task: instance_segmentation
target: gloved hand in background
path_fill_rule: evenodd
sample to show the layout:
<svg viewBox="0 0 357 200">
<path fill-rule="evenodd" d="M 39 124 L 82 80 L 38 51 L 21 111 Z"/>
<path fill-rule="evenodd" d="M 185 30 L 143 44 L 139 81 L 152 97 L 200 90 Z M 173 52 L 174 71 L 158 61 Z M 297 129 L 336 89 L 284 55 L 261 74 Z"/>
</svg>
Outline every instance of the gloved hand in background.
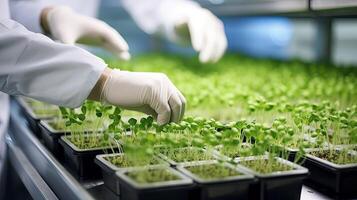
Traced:
<svg viewBox="0 0 357 200">
<path fill-rule="evenodd" d="M 58 40 L 66 44 L 72 44 L 79 43 L 99 46 L 104 48 L 113 53 L 114 55 L 123 60 L 130 60 L 129 48 L 127 43 L 119 33 L 114 29 L 104 22 L 100 20 L 78 14 L 68 7 L 64 6 L 56 6 L 54 7 L 48 7 L 43 10 L 41 16 L 41 23 L 43 28 L 46 32 L 50 33 L 53 38 Z"/>
<path fill-rule="evenodd" d="M 107 68 L 104 72 L 89 96 L 89 99 L 95 100 L 114 105 L 126 109 L 142 112 L 153 116 L 157 121 L 159 125 L 166 124 L 170 122 L 179 122 L 184 116 L 186 100 L 179 90 L 172 83 L 167 76 L 161 73 L 139 72 L 133 72 L 114 70 Z"/>
<path fill-rule="evenodd" d="M 198 52 L 200 61 L 205 63 L 218 61 L 223 55 L 227 47 L 227 40 L 224 29 L 223 23 L 213 14 L 208 10 L 200 6 L 197 2 L 190 0 L 121 0 L 123 6 L 129 13 L 137 23 L 139 27 L 149 34 L 155 34 L 162 35 L 171 41 L 180 44 L 191 44 L 194 50 Z"/>
<path fill-rule="evenodd" d="M 225 34 L 224 27 L 223 23 L 214 15 L 208 10 L 197 6 L 197 7 L 189 7 L 186 13 L 176 20 L 174 27 L 174 32 L 180 40 L 186 41 L 190 41 L 193 49 L 199 53 L 199 60 L 204 63 L 208 63 L 209 62 L 213 63 L 218 61 L 223 55 L 227 47 L 227 39 Z"/>
</svg>

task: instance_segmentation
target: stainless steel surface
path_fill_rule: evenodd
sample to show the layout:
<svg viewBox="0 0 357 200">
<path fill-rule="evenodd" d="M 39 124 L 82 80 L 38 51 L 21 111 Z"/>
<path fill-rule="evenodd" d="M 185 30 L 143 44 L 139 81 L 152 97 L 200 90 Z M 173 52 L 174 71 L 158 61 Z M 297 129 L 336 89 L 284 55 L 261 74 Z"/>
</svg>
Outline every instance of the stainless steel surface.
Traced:
<svg viewBox="0 0 357 200">
<path fill-rule="evenodd" d="M 311 6 L 312 10 L 323 10 L 332 9 L 349 8 L 353 7 L 357 8 L 357 0 L 312 0 L 311 2 Z"/>
<path fill-rule="evenodd" d="M 301 200 L 331 200 L 333 199 L 320 193 L 315 190 L 312 189 L 312 188 L 305 186 L 303 186 L 301 196 Z"/>
<path fill-rule="evenodd" d="M 6 143 L 11 164 L 15 169 L 17 171 L 20 178 L 31 195 L 33 199 L 40 200 L 44 200 L 48 199 L 55 200 L 59 199 L 56 196 L 31 164 L 22 151 L 12 140 L 9 135 L 6 140 Z"/>
<path fill-rule="evenodd" d="M 211 10 L 216 14 L 222 16 L 243 16 L 266 15 L 284 15 L 292 17 L 310 17 L 323 16 L 346 17 L 357 17 L 357 0 L 197 0 L 201 5 Z"/>
<path fill-rule="evenodd" d="M 214 13 L 221 16 L 225 16 L 230 15 L 228 16 L 251 15 L 267 15 L 287 13 L 292 13 L 309 12 L 309 0 L 259 0 L 261 1 L 253 0 L 254 1 L 247 0 L 244 1 L 222 1 L 219 3 L 213 3 L 205 1 L 200 1 L 204 7 L 211 9 Z"/>
<path fill-rule="evenodd" d="M 357 16 L 357 0 L 311 0 L 310 6 L 311 10 L 311 14 L 312 13 L 319 16 L 324 16 L 344 18 L 356 18 Z"/>
<path fill-rule="evenodd" d="M 81 199 L 86 200 L 90 200 L 94 198 L 80 185 L 78 181 L 73 178 L 69 173 L 52 155 L 29 130 L 26 125 L 26 122 L 20 114 L 18 105 L 13 101 L 11 104 L 10 133 L 10 136 L 17 147 L 22 150 L 22 151 L 26 157 L 31 163 L 38 173 L 52 190 L 56 195 L 60 199 L 73 200 L 77 200 Z"/>
</svg>

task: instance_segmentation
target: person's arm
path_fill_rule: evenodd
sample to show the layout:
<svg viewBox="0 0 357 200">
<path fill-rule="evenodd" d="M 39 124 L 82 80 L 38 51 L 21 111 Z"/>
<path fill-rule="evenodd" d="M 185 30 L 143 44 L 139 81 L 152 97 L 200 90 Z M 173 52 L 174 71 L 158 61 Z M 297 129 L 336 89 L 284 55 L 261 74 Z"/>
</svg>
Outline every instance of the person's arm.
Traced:
<svg viewBox="0 0 357 200">
<path fill-rule="evenodd" d="M 79 48 L 54 42 L 41 34 L 33 33 L 27 30 L 21 25 L 10 19 L 6 19 L 0 21 L 0 89 L 4 92 L 13 95 L 22 95 L 53 104 L 71 107 L 77 107 L 86 99 L 107 65 L 99 58 Z"/>
<path fill-rule="evenodd" d="M 208 10 L 201 7 L 196 2 L 188 0 L 122 0 L 124 7 L 143 30 L 149 34 L 159 34 L 164 36 L 170 40 L 177 43 L 191 43 L 193 49 L 199 53 L 199 58 L 201 62 L 215 62 L 221 58 L 225 51 L 227 46 L 227 40 L 225 35 L 223 23 Z"/>
<path fill-rule="evenodd" d="M 77 43 L 99 46 L 113 53 L 114 55 L 123 60 L 127 60 L 130 59 L 129 49 L 128 45 L 122 36 L 113 28 L 106 23 L 102 21 L 95 18 L 85 16 L 80 14 L 76 12 L 72 9 L 66 6 L 51 6 L 43 9 L 41 15 L 41 25 L 44 31 L 49 34 L 55 39 L 60 41 L 64 43 L 73 45 Z"/>
<path fill-rule="evenodd" d="M 43 33 L 43 29 L 42 31 L 40 21 L 41 12 L 47 7 L 53 6 L 52 7 L 61 5 L 70 7 L 77 12 L 84 15 L 91 17 L 96 17 L 100 2 L 100 0 L 59 0 L 61 1 L 55 0 L 9 0 L 9 7 L 11 14 L 11 19 L 12 19 L 20 23 L 24 26 L 29 30 L 33 32 L 39 33 Z"/>
<path fill-rule="evenodd" d="M 195 2 L 187 0 L 122 0 L 123 7 L 127 10 L 132 17 L 142 30 L 149 34 L 160 34 L 164 36 L 173 41 L 176 41 L 180 39 L 177 36 L 174 31 L 174 27 L 176 22 L 185 15 L 195 9 L 200 8 L 199 4 Z"/>
<path fill-rule="evenodd" d="M 82 8 L 78 8 L 78 2 L 66 1 L 55 2 L 43 0 L 30 1 L 26 0 L 12 0 L 10 3 L 10 10 L 12 19 L 22 24 L 30 31 L 40 33 L 46 33 L 54 39 L 66 44 L 73 44 L 78 43 L 92 45 L 101 47 L 111 52 L 120 59 L 125 60 L 130 59 L 129 48 L 127 43 L 117 31 L 101 20 L 81 14 L 75 10 L 88 10 L 98 4 L 98 0 L 92 0 L 88 2 L 81 1 L 87 5 L 82 5 Z M 74 7 L 65 6 L 64 4 L 69 5 Z M 62 5 L 58 3 L 64 3 Z"/>
<path fill-rule="evenodd" d="M 4 92 L 11 95 L 22 95 L 53 104 L 70 107 L 77 107 L 81 105 L 84 100 L 88 98 L 94 100 L 152 115 L 156 118 L 159 124 L 165 124 L 171 121 L 176 122 L 182 119 L 185 109 L 185 99 L 180 92 L 164 74 L 158 73 L 132 72 L 108 69 L 103 61 L 82 49 L 73 46 L 56 43 L 41 34 L 32 33 L 19 24 L 9 19 L 0 20 L 0 91 Z"/>
</svg>

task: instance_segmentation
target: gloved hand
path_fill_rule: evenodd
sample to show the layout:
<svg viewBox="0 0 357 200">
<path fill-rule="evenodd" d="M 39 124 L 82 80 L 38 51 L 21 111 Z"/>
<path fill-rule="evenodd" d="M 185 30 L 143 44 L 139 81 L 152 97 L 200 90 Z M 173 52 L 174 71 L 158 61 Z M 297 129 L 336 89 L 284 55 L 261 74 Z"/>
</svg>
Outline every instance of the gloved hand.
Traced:
<svg viewBox="0 0 357 200">
<path fill-rule="evenodd" d="M 99 80 L 103 83 L 102 87 L 97 85 L 94 87 L 101 88 L 95 92 L 95 88 L 91 93 L 92 99 L 96 100 L 95 96 L 99 96 L 99 100 L 102 102 L 114 105 L 126 109 L 142 112 L 153 116 L 157 121 L 159 125 L 162 125 L 171 122 L 177 122 L 181 120 L 184 114 L 186 101 L 184 97 L 168 78 L 166 75 L 160 73 L 138 72 L 132 72 L 116 70 L 110 70 L 106 72 L 107 76 L 106 80 Z"/>
<path fill-rule="evenodd" d="M 195 51 L 199 52 L 199 60 L 204 63 L 211 62 L 217 62 L 223 55 L 227 47 L 227 39 L 225 34 L 224 27 L 223 23 L 214 15 L 208 10 L 200 7 L 190 7 L 185 14 L 176 21 L 175 26 L 175 34 L 182 40 L 190 40 L 192 46 Z"/>
<path fill-rule="evenodd" d="M 45 30 L 48 29 L 47 31 L 56 39 L 64 43 L 69 44 L 79 43 L 100 46 L 108 50 L 121 59 L 126 60 L 130 60 L 129 48 L 127 43 L 117 31 L 104 22 L 97 19 L 81 15 L 76 13 L 68 7 L 62 6 L 53 7 L 44 9 L 41 19 L 41 23 Z"/>
</svg>

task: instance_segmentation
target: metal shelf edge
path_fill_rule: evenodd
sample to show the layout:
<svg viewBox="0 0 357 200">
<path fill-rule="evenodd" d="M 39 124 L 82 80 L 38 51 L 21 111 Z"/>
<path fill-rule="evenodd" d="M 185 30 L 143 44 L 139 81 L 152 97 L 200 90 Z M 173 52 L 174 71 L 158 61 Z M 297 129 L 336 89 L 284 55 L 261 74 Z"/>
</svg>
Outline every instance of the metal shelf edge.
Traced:
<svg viewBox="0 0 357 200">
<path fill-rule="evenodd" d="M 10 128 L 10 133 L 11 138 L 16 146 L 20 148 L 26 157 L 51 189 L 56 195 L 59 199 L 78 200 L 95 200 L 80 184 L 77 180 L 70 175 L 67 171 L 48 151 L 33 134 L 29 131 L 23 118 L 20 117 L 19 107 L 13 99 L 11 103 Z"/>
</svg>

